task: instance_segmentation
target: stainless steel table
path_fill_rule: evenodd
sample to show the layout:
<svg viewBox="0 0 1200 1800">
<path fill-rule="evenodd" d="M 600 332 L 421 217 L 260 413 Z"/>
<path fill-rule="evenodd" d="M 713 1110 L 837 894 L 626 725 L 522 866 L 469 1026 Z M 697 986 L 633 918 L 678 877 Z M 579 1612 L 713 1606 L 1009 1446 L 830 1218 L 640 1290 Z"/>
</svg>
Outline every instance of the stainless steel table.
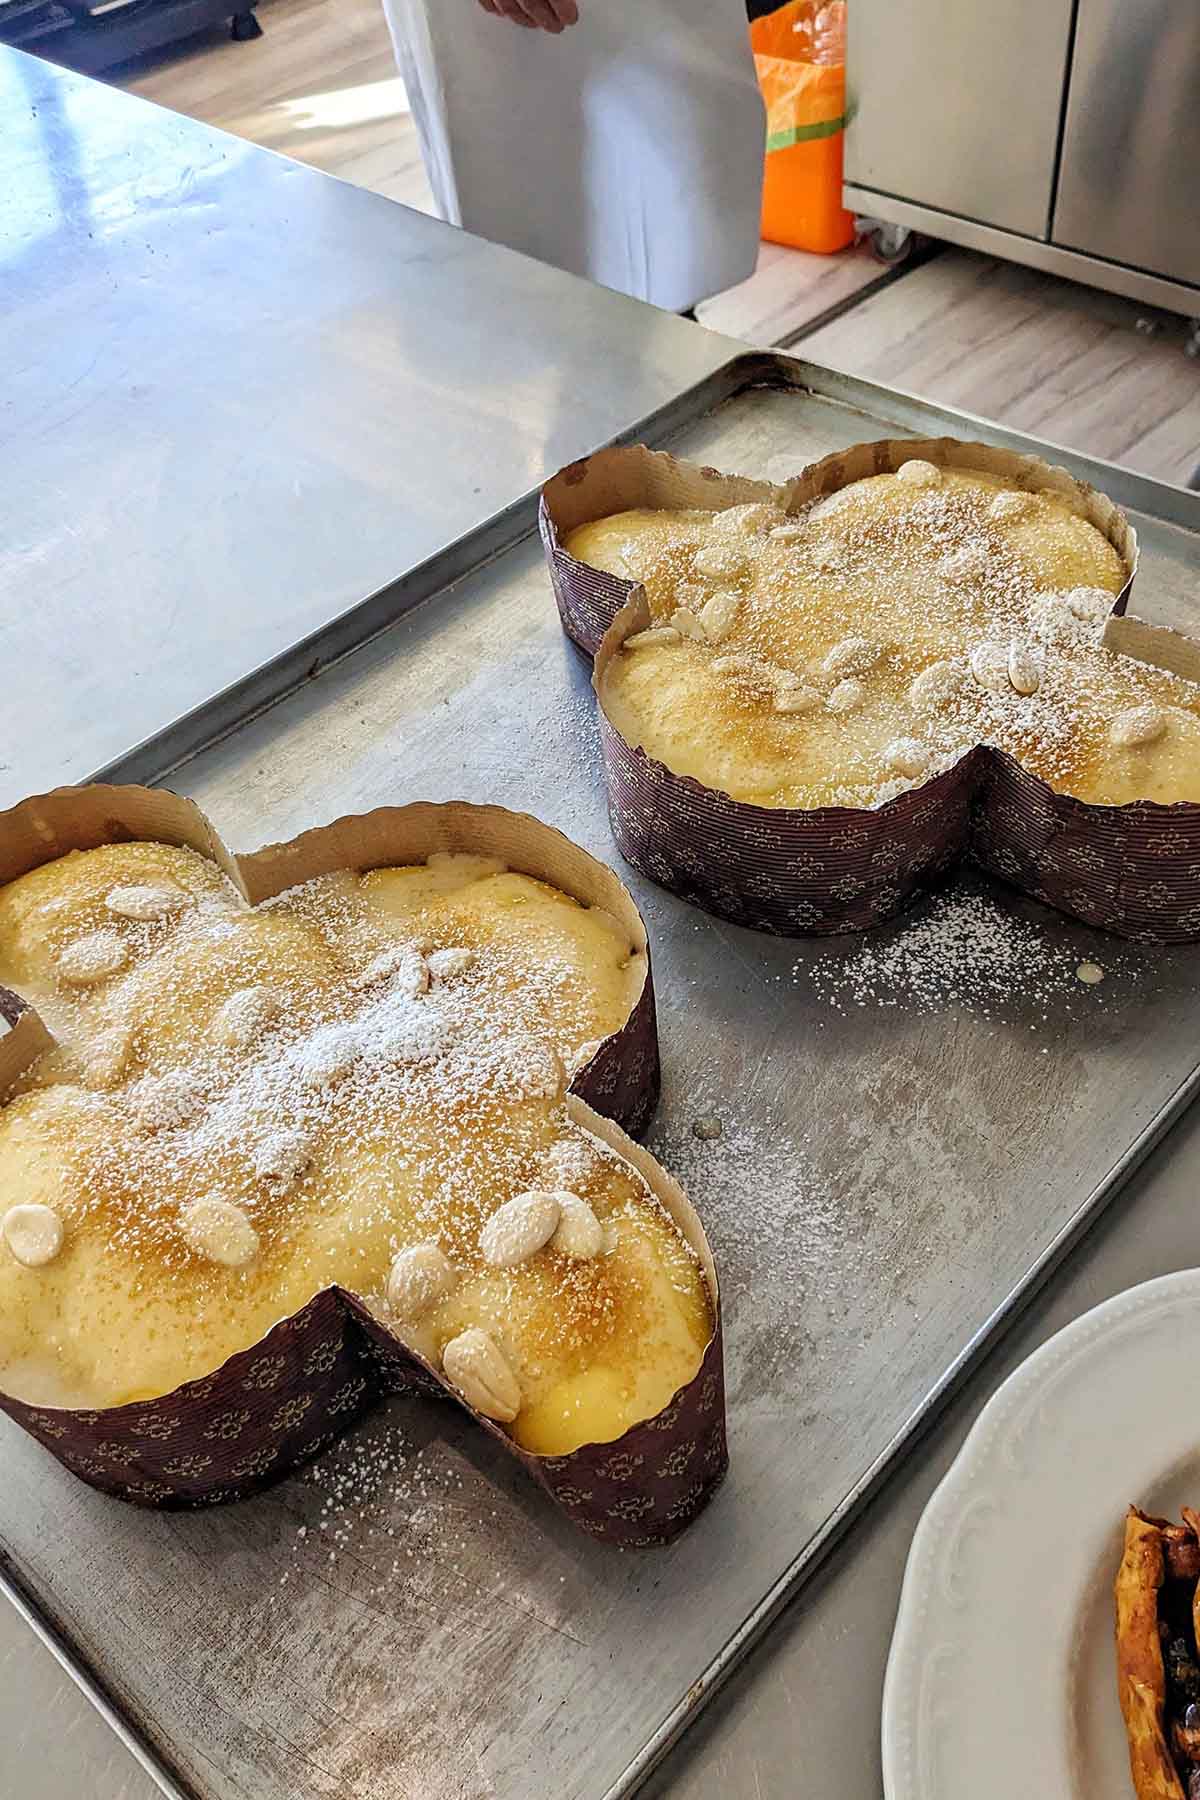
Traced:
<svg viewBox="0 0 1200 1800">
<path fill-rule="evenodd" d="M 552 469 L 658 408 L 726 362 L 739 346 L 699 327 L 584 283 L 203 126 L 0 45 L 0 664 L 5 724 L 0 749 L 0 805 L 59 781 L 165 766 L 188 748 L 187 712 L 234 685 L 239 715 L 310 670 L 301 655 L 247 697 L 245 675 L 300 639 L 365 604 L 382 625 L 426 558 L 493 517 L 502 544 L 505 511 Z M 0 1592 L 0 1794 L 32 1799 L 142 1800 L 159 1790 Z"/>
<path fill-rule="evenodd" d="M 214 670 L 235 681 L 251 660 L 378 590 L 395 592 L 425 555 L 513 502 L 541 470 L 669 401 L 733 351 L 729 343 L 578 284 L 153 110 L 14 58 L 0 61 L 0 80 L 35 91 L 0 150 L 0 217 L 22 217 L 16 263 L 25 328 L 6 361 L 5 432 L 26 384 L 42 398 L 21 426 L 12 472 L 28 479 L 23 506 L 7 486 L 0 510 L 11 554 L 0 577 L 7 682 L 35 732 L 5 739 L 12 792 L 37 785 L 49 750 L 71 777 L 123 756 L 135 707 L 145 736 L 213 690 Z M 811 1793 L 834 1800 L 878 1799 L 878 1689 L 906 1550 L 914 1518 L 978 1407 L 1033 1341 L 1109 1292 L 1196 1259 L 1187 1188 L 1198 1121 L 1179 1128 L 996 1357 L 655 1778 L 658 1794 L 752 1796 Z M 0 1792 L 31 1800 L 145 1800 L 159 1790 L 8 1602 L 0 1598 Z M 133 355 L 120 304 L 103 294 L 108 256 L 135 311 L 144 300 L 156 387 L 143 414 L 136 379 L 117 375 L 115 349 Z M 207 323 L 202 299 L 224 291 L 254 297 L 270 310 L 269 377 L 253 364 L 252 319 Z M 98 450 L 96 513 L 72 499 Z M 61 197 L 44 204 L 46 265 L 38 268 L 37 181 Z M 47 155 L 33 155 L 28 127 L 48 101 Z M 41 292 L 63 335 L 57 355 L 32 303 Z M 494 349 L 500 300 L 516 315 L 505 356 Z M 152 482 L 138 509 L 119 477 L 125 468 Z M 259 501 L 221 485 L 221 457 L 239 472 Z M 417 452 L 438 420 L 439 464 L 428 470 Z M 264 400 L 280 409 L 269 431 L 245 435 Z M 571 356 L 581 358 L 580 411 L 562 372 Z M 60 654 L 59 680 L 34 690 L 52 647 Z M 174 630 L 156 637 L 162 595 L 173 596 Z M 297 251 L 288 232 L 297 220 L 323 247 Z M 187 519 L 187 486 L 206 507 L 207 528 Z M 63 168 L 66 151 L 83 139 L 86 170 Z M 222 199 L 191 198 L 208 169 Z M 168 246 L 177 267 L 162 277 L 149 260 Z M 96 367 L 79 371 L 70 359 L 86 339 Z M 240 345 L 232 376 L 212 346 Z M 83 242 L 91 228 L 106 247 L 98 264 Z M 258 222 L 251 232 L 231 216 L 246 205 Z M 277 636 L 248 639 L 267 616 Z M 222 233 L 238 245 L 222 264 Z M 446 317 L 423 311 L 434 293 Z M 183 173 L 190 141 L 197 175 Z"/>
<path fill-rule="evenodd" d="M 572 278 L 190 120 L 0 46 L 0 662 L 4 700 L 0 803 L 114 767 L 135 780 L 144 767 L 126 753 L 222 690 L 240 686 L 238 716 L 311 671 L 300 653 L 247 701 L 247 673 L 372 596 L 386 624 L 389 590 L 458 537 L 503 511 L 557 466 L 612 436 L 727 361 L 736 345 L 693 324 Z M 187 748 L 186 725 L 153 753 L 156 770 Z"/>
</svg>

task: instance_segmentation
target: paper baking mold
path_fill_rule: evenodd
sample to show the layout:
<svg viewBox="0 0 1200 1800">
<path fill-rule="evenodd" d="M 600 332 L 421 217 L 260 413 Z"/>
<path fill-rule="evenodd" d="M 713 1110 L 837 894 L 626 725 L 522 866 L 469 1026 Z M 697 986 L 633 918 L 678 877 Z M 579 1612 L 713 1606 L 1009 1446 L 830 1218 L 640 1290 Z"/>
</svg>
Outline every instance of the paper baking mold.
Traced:
<svg viewBox="0 0 1200 1800">
<path fill-rule="evenodd" d="M 600 708 L 600 735 L 610 817 L 618 849 L 638 870 L 695 905 L 739 924 L 787 936 L 864 930 L 899 913 L 965 857 L 1061 912 L 1126 937 L 1156 942 L 1200 939 L 1200 804 L 1141 801 L 1107 807 L 1060 795 L 1004 752 L 983 745 L 970 750 L 954 765 L 873 808 L 831 807 L 807 810 L 752 806 L 672 771 L 624 739 Z M 721 474 L 639 446 L 605 450 L 558 473 L 542 490 L 540 528 L 564 631 L 594 659 L 594 686 L 627 637 L 651 622 L 642 586 L 583 567 L 562 548 L 566 536 L 581 523 L 632 507 L 722 508 L 767 499 L 793 514 L 860 478 L 896 469 L 914 456 L 940 465 L 991 473 L 1012 486 L 1058 494 L 1099 529 L 1121 556 L 1126 577 L 1113 602 L 1114 623 L 1125 613 L 1137 566 L 1137 535 L 1119 508 L 1099 492 L 1036 457 L 952 439 L 891 439 L 850 447 L 811 465 L 782 486 Z M 1180 671 L 1179 635 L 1132 620 L 1123 652 Z"/>
<path fill-rule="evenodd" d="M 663 1410 L 610 1443 L 590 1444 L 557 1458 L 533 1455 L 472 1409 L 432 1365 L 406 1346 L 349 1289 L 331 1285 L 213 1373 L 159 1398 L 99 1410 L 37 1407 L 0 1392 L 0 1406 L 84 1482 L 120 1498 L 156 1508 L 186 1508 L 244 1499 L 317 1456 L 385 1395 L 406 1388 L 443 1396 L 464 1409 L 506 1449 L 573 1522 L 601 1541 L 627 1546 L 658 1545 L 676 1536 L 702 1508 L 727 1468 L 722 1333 L 717 1275 L 700 1219 L 677 1183 L 627 1133 L 644 1129 L 658 1100 L 659 1066 L 653 987 L 644 927 L 632 900 L 613 872 L 556 831 L 529 816 L 464 802 L 418 803 L 345 818 L 246 856 L 233 856 L 195 805 L 163 790 L 94 786 L 56 790 L 0 813 L 0 884 L 72 850 L 143 839 L 187 846 L 217 863 L 252 905 L 324 872 L 415 864 L 438 850 L 497 855 L 509 866 L 613 913 L 647 953 L 644 985 L 625 1022 L 572 1077 L 565 1105 L 572 1119 L 635 1167 L 678 1226 L 702 1265 L 715 1322 L 698 1371 Z M 36 1012 L 16 995 L 0 989 L 0 1098 L 53 1041 Z"/>
</svg>

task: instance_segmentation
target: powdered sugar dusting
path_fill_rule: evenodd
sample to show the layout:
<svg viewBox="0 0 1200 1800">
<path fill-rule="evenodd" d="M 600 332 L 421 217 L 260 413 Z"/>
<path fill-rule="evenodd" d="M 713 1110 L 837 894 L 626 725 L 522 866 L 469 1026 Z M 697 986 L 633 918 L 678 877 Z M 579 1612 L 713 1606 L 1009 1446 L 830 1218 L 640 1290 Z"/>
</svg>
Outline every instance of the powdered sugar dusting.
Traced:
<svg viewBox="0 0 1200 1800">
<path fill-rule="evenodd" d="M 795 978 L 810 982 L 823 1000 L 842 1013 L 851 1008 L 900 1008 L 919 1015 L 957 1007 L 987 1019 L 1019 1009 L 1046 1018 L 1051 1004 L 1128 966 L 1127 954 L 1106 948 L 1100 962 L 1080 963 L 1079 946 L 1017 914 L 1009 901 L 999 901 L 984 892 L 955 889 L 937 896 L 923 915 L 906 921 L 891 932 L 869 936 L 844 953 L 825 952 L 810 963 L 796 963 Z M 1088 1004 L 1102 1004 L 1102 996 L 1093 991 Z"/>
<path fill-rule="evenodd" d="M 382 1425 L 374 1424 L 344 1439 L 305 1472 L 304 1489 L 317 1505 L 306 1507 L 307 1519 L 296 1528 L 291 1544 L 291 1563 L 278 1579 L 283 1589 L 297 1576 L 301 1583 L 345 1558 L 359 1574 L 368 1569 L 378 1578 L 368 1591 L 377 1598 L 391 1591 L 397 1579 L 417 1576 L 430 1559 L 434 1541 L 439 1567 L 467 1555 L 471 1542 L 463 1521 L 473 1515 L 460 1505 L 465 1486 L 462 1473 L 446 1456 L 439 1442 L 420 1447 L 408 1441 L 392 1416 Z"/>
<path fill-rule="evenodd" d="M 129 1196 L 112 1225 L 115 1239 L 157 1241 L 159 1253 L 171 1259 L 172 1213 L 168 1196 L 218 1189 L 245 1207 L 258 1225 L 288 1238 L 293 1200 L 303 1195 L 306 1168 L 321 1143 L 368 1147 L 380 1131 L 411 1138 L 410 1176 L 431 1226 L 443 1225 L 450 1209 L 481 1216 L 497 1180 L 518 1179 L 530 1138 L 501 1116 L 523 1101 L 557 1102 L 567 1082 L 554 1022 L 584 1003 L 586 984 L 580 970 L 548 948 L 537 955 L 501 942 L 480 947 L 454 980 L 414 992 L 413 962 L 422 953 L 416 941 L 390 946 L 373 958 L 370 986 L 339 980 L 289 994 L 289 1004 L 247 1045 L 232 1049 L 200 1033 L 186 1068 L 146 1075 L 118 1096 L 96 1096 L 97 1107 L 129 1108 L 142 1130 L 137 1139 L 98 1133 L 84 1183 L 104 1197 Z M 362 912 L 324 879 L 282 896 L 262 911 L 289 914 L 318 925 L 331 948 L 366 950 Z"/>
<path fill-rule="evenodd" d="M 619 729 L 670 767 L 753 803 L 792 807 L 876 807 L 949 767 L 979 744 L 1005 751 L 1060 791 L 1094 801 L 1189 798 L 1195 781 L 1200 685 L 1107 650 L 1101 636 L 1123 573 L 1116 550 L 1059 495 L 1022 493 L 1015 518 L 992 509 L 999 492 L 988 477 L 960 472 L 929 487 L 907 487 L 889 475 L 853 485 L 793 516 L 781 535 L 741 546 L 746 567 L 720 577 L 729 624 L 710 643 L 703 633 L 615 658 L 605 675 L 605 695 Z M 706 579 L 708 548 L 721 542 L 722 515 L 683 514 L 628 547 L 656 620 L 671 617 L 683 591 Z M 1147 701 L 1164 710 L 1163 741 L 1139 761 L 1109 729 L 1117 711 Z M 813 687 L 814 704 L 779 706 L 760 673 L 765 667 Z M 899 739 L 921 743 L 920 766 L 898 768 L 887 751 Z M 704 719 L 704 743 L 696 744 L 685 728 L 689 713 Z M 942 686 L 924 679 L 936 667 Z"/>
<path fill-rule="evenodd" d="M 848 1227 L 844 1204 L 817 1169 L 805 1147 L 753 1120 L 730 1114 L 728 1103 L 711 1097 L 692 1104 L 685 1122 L 656 1120 L 648 1139 L 648 1148 L 671 1169 L 702 1216 L 720 1269 L 725 1304 L 745 1296 L 758 1305 L 798 1316 L 808 1295 L 825 1290 L 830 1267 L 846 1248 Z M 710 1130 L 714 1121 L 721 1120 L 720 1137 L 695 1135 L 693 1120 Z M 746 1245 L 770 1244 L 770 1258 L 745 1256 Z M 769 1297 L 764 1294 L 764 1263 L 768 1270 Z"/>
</svg>

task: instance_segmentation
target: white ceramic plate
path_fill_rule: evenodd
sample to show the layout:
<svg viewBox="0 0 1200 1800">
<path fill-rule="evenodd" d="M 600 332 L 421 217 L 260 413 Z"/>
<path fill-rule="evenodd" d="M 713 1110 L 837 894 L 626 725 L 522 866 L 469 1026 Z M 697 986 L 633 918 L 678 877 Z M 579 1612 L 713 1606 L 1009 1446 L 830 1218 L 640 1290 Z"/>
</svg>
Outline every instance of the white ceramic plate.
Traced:
<svg viewBox="0 0 1200 1800">
<path fill-rule="evenodd" d="M 1132 1800 L 1125 1736 L 1116 1698 L 1112 1590 L 1128 1503 L 1177 1519 L 1181 1503 L 1200 1507 L 1200 1271 L 1187 1271 L 1132 1288 L 1071 1324 L 1031 1356 L 991 1399 L 921 1519 L 910 1551 L 884 1689 L 882 1744 L 886 1796 L 894 1800 Z"/>
</svg>

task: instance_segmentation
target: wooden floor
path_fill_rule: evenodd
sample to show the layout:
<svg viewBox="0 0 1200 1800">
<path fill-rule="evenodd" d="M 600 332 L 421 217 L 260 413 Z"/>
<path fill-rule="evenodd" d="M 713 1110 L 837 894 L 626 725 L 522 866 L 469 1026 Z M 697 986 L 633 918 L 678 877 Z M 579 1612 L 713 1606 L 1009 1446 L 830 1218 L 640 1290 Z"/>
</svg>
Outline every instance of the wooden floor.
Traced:
<svg viewBox="0 0 1200 1800">
<path fill-rule="evenodd" d="M 1184 482 L 1200 459 L 1200 363 L 1183 355 L 1184 322 L 1052 277 L 953 249 L 896 276 L 859 250 L 824 259 L 765 245 L 754 277 L 699 308 L 701 323 L 760 345 L 796 343 L 799 354 L 966 409 L 1173 482 Z M 137 93 L 426 211 L 432 208 L 406 96 L 397 74 L 380 0 L 261 0 L 262 39 L 235 44 L 220 30 L 192 40 L 182 48 L 112 76 Z"/>
<path fill-rule="evenodd" d="M 834 255 L 816 255 L 763 242 L 755 274 L 736 287 L 699 304 L 695 313 L 702 324 L 762 348 L 786 345 L 895 279 L 897 273 L 878 262 L 864 244 Z"/>
<path fill-rule="evenodd" d="M 189 39 L 183 46 L 113 72 L 109 78 L 149 99 L 425 211 L 432 211 L 432 200 L 421 162 L 417 139 L 379 0 L 262 0 L 257 9 L 265 34 L 255 41 L 233 42 L 224 28 Z"/>
<path fill-rule="evenodd" d="M 827 364 L 921 394 L 1171 482 L 1184 483 L 1200 459 L 1200 362 L 1184 355 L 1185 321 L 1088 288 L 963 251 L 949 249 L 805 339 L 799 352 Z"/>
</svg>

